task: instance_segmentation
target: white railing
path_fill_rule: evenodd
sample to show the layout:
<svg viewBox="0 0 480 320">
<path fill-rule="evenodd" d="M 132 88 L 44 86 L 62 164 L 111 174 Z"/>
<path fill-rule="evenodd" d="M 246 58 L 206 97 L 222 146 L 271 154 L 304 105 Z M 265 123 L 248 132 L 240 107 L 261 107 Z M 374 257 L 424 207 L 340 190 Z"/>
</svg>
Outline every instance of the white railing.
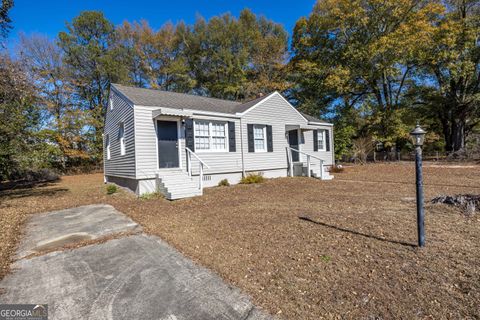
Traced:
<svg viewBox="0 0 480 320">
<path fill-rule="evenodd" d="M 206 163 L 195 154 L 192 150 L 187 147 L 186 146 L 187 156 L 187 164 L 188 174 L 191 178 L 192 176 L 192 155 L 198 160 L 199 166 L 199 189 L 203 191 L 203 177 L 204 167 L 209 168 L 210 168 Z"/>
<path fill-rule="evenodd" d="M 287 158 L 289 167 L 289 171 L 290 177 L 293 177 L 293 162 L 292 151 L 296 152 L 300 154 L 306 155 L 307 159 L 307 176 L 311 178 L 311 158 L 313 158 L 319 160 L 320 164 L 320 179 L 323 180 L 324 176 L 324 160 L 318 157 L 287 146 L 286 148 L 287 150 Z"/>
</svg>

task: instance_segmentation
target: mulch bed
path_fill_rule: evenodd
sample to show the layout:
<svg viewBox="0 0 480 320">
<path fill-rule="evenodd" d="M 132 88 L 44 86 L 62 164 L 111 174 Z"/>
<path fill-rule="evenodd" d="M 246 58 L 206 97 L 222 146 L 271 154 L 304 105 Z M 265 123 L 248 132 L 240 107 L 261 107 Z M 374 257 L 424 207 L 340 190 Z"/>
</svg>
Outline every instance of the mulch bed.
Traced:
<svg viewBox="0 0 480 320">
<path fill-rule="evenodd" d="M 408 163 L 349 167 L 329 182 L 305 178 L 291 178 L 273 179 L 259 185 L 242 185 L 207 189 L 204 196 L 172 202 L 162 199 L 140 200 L 125 192 L 112 196 L 106 196 L 101 174 L 65 177 L 59 182 L 36 188 L 0 192 L 0 261 L 3 274 L 8 271 L 9 260 L 21 233 L 21 227 L 28 214 L 93 203 L 109 203 L 141 224 L 146 232 L 158 235 L 199 263 L 214 270 L 228 282 L 239 287 L 253 298 L 254 302 L 283 319 L 385 318 L 426 319 L 449 318 L 480 318 L 480 223 L 478 214 L 466 217 L 457 207 L 426 203 L 426 249 L 417 249 L 416 241 L 415 201 L 404 201 L 415 197 L 414 166 Z M 425 199 L 429 200 L 439 195 L 480 194 L 480 167 L 452 168 L 425 166 Z"/>
</svg>

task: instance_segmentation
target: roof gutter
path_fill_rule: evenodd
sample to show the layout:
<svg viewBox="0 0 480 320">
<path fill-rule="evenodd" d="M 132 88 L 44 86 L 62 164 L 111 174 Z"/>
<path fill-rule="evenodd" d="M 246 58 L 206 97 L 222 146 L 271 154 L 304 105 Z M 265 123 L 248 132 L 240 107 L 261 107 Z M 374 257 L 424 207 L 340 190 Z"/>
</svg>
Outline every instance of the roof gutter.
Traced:
<svg viewBox="0 0 480 320">
<path fill-rule="evenodd" d="M 241 118 L 241 117 L 235 114 L 222 113 L 218 112 L 214 112 L 197 110 L 184 108 L 180 109 L 176 108 L 168 108 L 156 106 L 148 106 L 135 104 L 134 106 L 139 107 L 163 109 L 175 110 L 182 111 L 189 114 L 196 115 L 200 115 L 215 116 L 227 118 L 233 118 L 237 119 Z"/>
<path fill-rule="evenodd" d="M 318 125 L 331 126 L 333 127 L 333 124 L 329 123 L 321 122 L 308 121 L 308 124 L 314 125 Z"/>
</svg>

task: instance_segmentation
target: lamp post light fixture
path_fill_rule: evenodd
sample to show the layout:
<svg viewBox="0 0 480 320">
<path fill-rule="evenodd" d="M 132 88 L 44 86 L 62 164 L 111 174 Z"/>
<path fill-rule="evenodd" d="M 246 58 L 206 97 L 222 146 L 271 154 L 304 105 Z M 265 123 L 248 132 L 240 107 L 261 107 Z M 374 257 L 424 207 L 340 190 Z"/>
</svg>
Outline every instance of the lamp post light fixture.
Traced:
<svg viewBox="0 0 480 320">
<path fill-rule="evenodd" d="M 425 231 L 424 214 L 423 201 L 424 203 L 423 194 L 423 186 L 422 163 L 422 145 L 423 147 L 426 132 L 422 129 L 417 122 L 416 128 L 410 132 L 415 148 L 416 179 L 416 187 L 417 219 L 418 241 L 418 247 L 425 247 Z"/>
</svg>

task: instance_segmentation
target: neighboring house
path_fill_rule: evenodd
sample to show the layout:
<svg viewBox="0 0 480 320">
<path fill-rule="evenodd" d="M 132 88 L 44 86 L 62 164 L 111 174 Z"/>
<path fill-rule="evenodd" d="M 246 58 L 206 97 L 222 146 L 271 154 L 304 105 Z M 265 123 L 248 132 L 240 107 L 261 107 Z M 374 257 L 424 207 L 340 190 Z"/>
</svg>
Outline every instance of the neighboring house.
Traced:
<svg viewBox="0 0 480 320">
<path fill-rule="evenodd" d="M 328 179 L 332 178 L 325 169 L 334 162 L 332 125 L 298 111 L 277 92 L 244 103 L 157 90 L 138 88 L 112 84 L 106 116 L 104 135 L 104 167 L 105 181 L 123 186 L 135 191 L 137 195 L 158 191 L 164 193 L 168 200 L 201 195 L 203 187 L 216 186 L 221 179 L 226 179 L 233 184 L 238 183 L 243 176 L 250 173 L 259 173 L 268 178 L 302 175 Z"/>
</svg>

